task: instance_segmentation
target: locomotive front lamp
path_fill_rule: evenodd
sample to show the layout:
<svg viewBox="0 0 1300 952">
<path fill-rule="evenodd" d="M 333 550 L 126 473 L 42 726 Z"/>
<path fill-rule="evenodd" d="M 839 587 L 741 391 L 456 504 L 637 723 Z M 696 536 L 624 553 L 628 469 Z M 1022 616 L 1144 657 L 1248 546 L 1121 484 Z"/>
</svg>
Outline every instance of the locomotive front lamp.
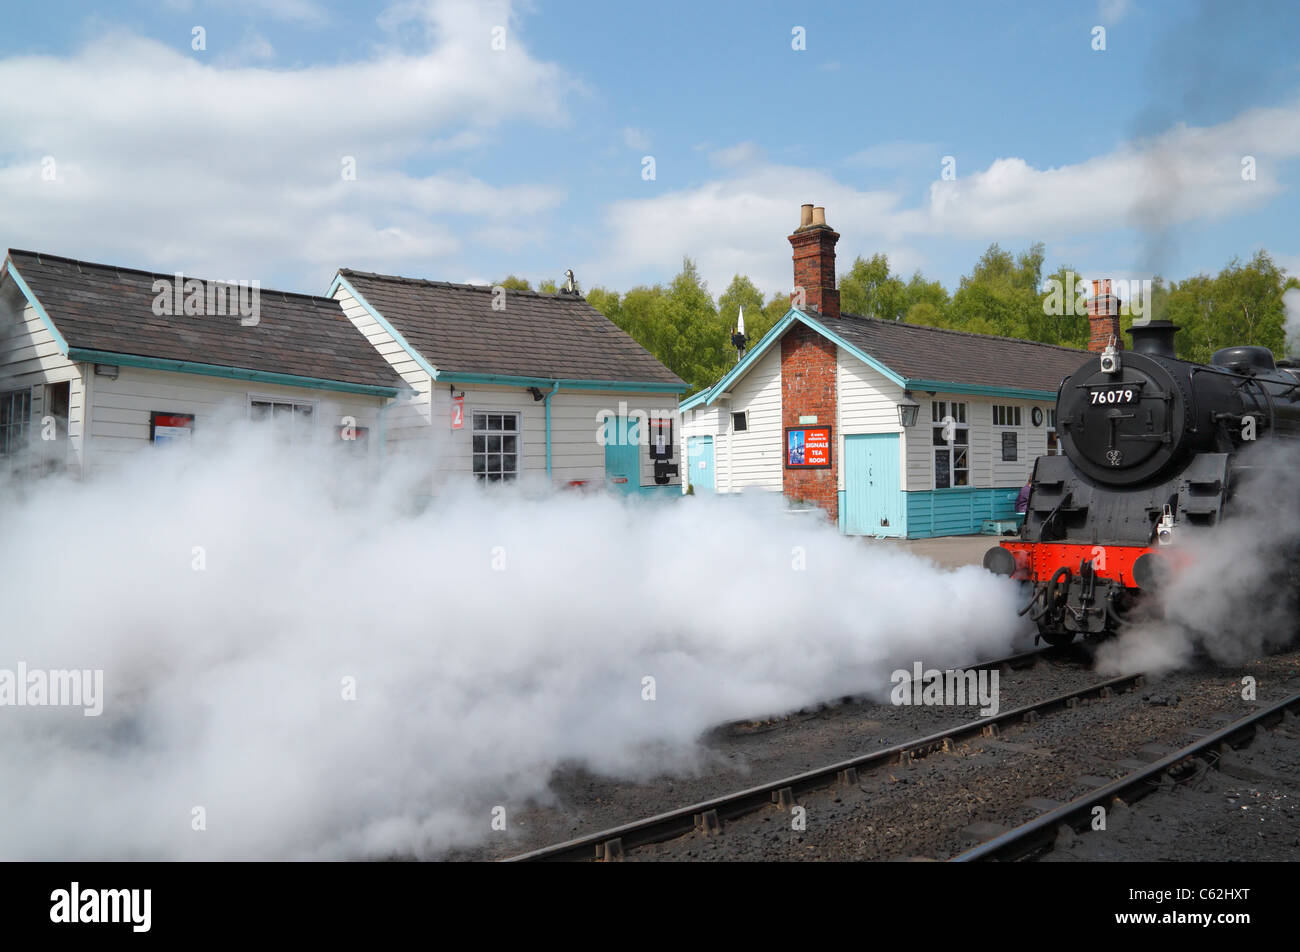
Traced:
<svg viewBox="0 0 1300 952">
<path fill-rule="evenodd" d="M 905 428 L 913 426 L 917 420 L 920 405 L 916 401 L 912 399 L 910 391 L 905 391 L 903 400 L 898 403 L 898 410 L 900 425 Z"/>
</svg>

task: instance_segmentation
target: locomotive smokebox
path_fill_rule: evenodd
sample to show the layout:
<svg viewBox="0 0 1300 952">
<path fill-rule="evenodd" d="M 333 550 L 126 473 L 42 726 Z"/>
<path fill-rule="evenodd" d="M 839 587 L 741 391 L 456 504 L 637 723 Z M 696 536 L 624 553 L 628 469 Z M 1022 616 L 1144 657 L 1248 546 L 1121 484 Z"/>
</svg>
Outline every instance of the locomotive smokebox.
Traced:
<svg viewBox="0 0 1300 952">
<path fill-rule="evenodd" d="M 1132 350 L 1138 353 L 1171 358 L 1175 357 L 1174 335 L 1180 328 L 1167 320 L 1158 320 L 1134 325 L 1128 330 L 1133 340 Z"/>
</svg>

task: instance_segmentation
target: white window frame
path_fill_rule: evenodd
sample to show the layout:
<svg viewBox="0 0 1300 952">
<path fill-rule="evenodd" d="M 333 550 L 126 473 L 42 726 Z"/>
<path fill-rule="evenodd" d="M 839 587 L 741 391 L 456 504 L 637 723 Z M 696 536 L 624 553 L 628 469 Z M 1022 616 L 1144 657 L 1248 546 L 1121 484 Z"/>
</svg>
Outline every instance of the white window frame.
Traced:
<svg viewBox="0 0 1300 952">
<path fill-rule="evenodd" d="M 731 433 L 749 432 L 748 410 L 730 411 Z M 735 419 L 737 416 L 741 417 L 745 424 L 743 429 L 737 429 L 735 425 Z"/>
<path fill-rule="evenodd" d="M 256 393 L 249 392 L 247 396 L 246 407 L 246 417 L 251 423 L 254 419 L 253 414 L 253 404 L 263 402 L 274 404 L 288 405 L 294 407 L 302 406 L 311 408 L 311 424 L 307 434 L 306 442 L 310 442 L 315 436 L 318 426 L 320 403 L 318 399 L 291 396 Z M 290 446 L 299 442 L 291 433 Z M 274 419 L 274 411 L 272 411 L 272 423 Z"/>
<path fill-rule="evenodd" d="M 470 423 L 470 474 L 476 481 L 485 484 L 517 481 L 524 471 L 524 431 L 525 415 L 522 408 L 471 407 L 468 412 Z M 498 479 L 494 480 L 487 478 L 493 474 L 486 472 L 487 461 L 485 458 L 485 472 L 479 473 L 474 470 L 475 457 L 477 453 L 474 447 L 474 440 L 476 436 L 488 437 L 494 434 L 500 436 L 511 435 L 515 436 L 515 470 L 508 474 L 503 471 Z M 516 418 L 515 431 L 499 430 L 478 430 L 476 426 L 476 417 L 481 414 L 488 415 L 512 415 Z M 483 453 L 485 457 L 492 452 L 485 447 Z M 504 449 L 496 454 L 505 457 Z"/>
<path fill-rule="evenodd" d="M 998 427 L 1017 428 L 1022 426 L 1021 406 L 1017 405 L 1001 405 L 995 404 L 992 408 L 993 425 Z"/>
<path fill-rule="evenodd" d="M 1047 438 L 1045 449 L 1045 455 L 1062 455 L 1062 450 L 1056 425 L 1056 408 L 1047 408 L 1045 417 Z M 1055 447 L 1051 446 L 1054 438 L 1056 442 Z"/>
<path fill-rule="evenodd" d="M 932 405 L 932 430 L 931 447 L 935 454 L 931 458 L 932 465 L 941 453 L 947 453 L 948 460 L 949 486 L 939 487 L 937 483 L 937 466 L 932 466 L 932 483 L 934 489 L 967 489 L 972 487 L 971 446 L 971 429 L 969 407 L 967 402 L 944 400 L 933 400 Z M 941 428 L 943 419 L 950 414 L 954 420 L 954 439 L 946 444 L 938 444 L 933 442 L 934 429 Z M 966 477 L 966 482 L 959 486 L 956 481 L 957 470 L 955 466 L 957 449 L 964 449 L 966 465 L 962 469 Z M 965 433 L 965 442 L 959 442 L 957 438 L 959 433 Z"/>
<path fill-rule="evenodd" d="M 23 447 L 31 427 L 33 400 L 31 387 L 23 387 L 7 391 L 0 391 L 0 399 L 12 405 L 16 397 L 25 394 L 26 412 L 22 419 L 9 421 L 0 432 L 0 457 L 16 455 Z"/>
</svg>

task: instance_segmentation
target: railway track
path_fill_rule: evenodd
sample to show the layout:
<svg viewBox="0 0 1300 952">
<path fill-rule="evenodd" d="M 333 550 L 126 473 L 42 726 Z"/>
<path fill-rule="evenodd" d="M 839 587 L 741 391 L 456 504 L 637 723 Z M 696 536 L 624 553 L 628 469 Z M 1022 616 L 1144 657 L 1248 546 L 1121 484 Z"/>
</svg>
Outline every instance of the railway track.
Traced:
<svg viewBox="0 0 1300 952">
<path fill-rule="evenodd" d="M 1135 674 L 1106 680 L 1072 691 L 866 754 L 663 813 L 508 858 L 517 862 L 564 861 L 617 861 L 632 850 L 699 831 L 707 835 L 722 833 L 726 822 L 775 804 L 786 809 L 795 805 L 797 796 L 842 785 L 857 785 L 859 772 L 912 762 L 977 737 L 996 737 L 1002 727 L 1035 721 L 1044 716 L 1141 686 L 1143 675 Z M 984 663 L 983 667 L 1006 665 L 1012 667 L 1036 660 L 1057 649 L 1044 649 Z"/>
<path fill-rule="evenodd" d="M 1160 788 L 1166 778 L 1178 779 L 1189 772 L 1217 762 L 1219 755 L 1228 749 L 1245 746 L 1254 739 L 1258 730 L 1280 723 L 1287 714 L 1300 715 L 1300 692 L 1230 723 L 1217 731 L 1209 732 L 1183 747 L 1108 784 L 953 857 L 952 862 L 1020 861 L 1030 859 L 1050 849 L 1061 827 L 1066 826 L 1075 832 L 1089 827 L 1096 807 L 1109 810 L 1118 802 L 1130 804 Z"/>
<path fill-rule="evenodd" d="M 1092 656 L 1088 647 L 1080 642 L 1063 647 L 1046 646 L 996 659 L 987 660 L 963 666 L 962 670 L 972 671 L 991 670 L 1013 671 L 1029 667 L 1043 660 L 1074 659 L 1091 661 Z M 821 712 L 835 707 L 837 703 L 844 703 L 870 697 L 864 693 L 830 700 L 791 713 L 762 718 L 748 718 L 720 724 L 716 730 L 724 732 L 750 734 L 777 729 L 782 725 L 803 718 L 815 716 Z M 888 692 L 888 686 L 882 686 L 882 691 Z"/>
</svg>

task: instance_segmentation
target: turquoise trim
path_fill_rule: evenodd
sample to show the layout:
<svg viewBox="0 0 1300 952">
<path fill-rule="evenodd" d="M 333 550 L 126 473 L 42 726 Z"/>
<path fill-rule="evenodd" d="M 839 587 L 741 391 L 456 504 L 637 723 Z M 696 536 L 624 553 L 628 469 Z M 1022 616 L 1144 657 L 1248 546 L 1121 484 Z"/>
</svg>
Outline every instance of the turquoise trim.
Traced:
<svg viewBox="0 0 1300 952">
<path fill-rule="evenodd" d="M 564 389 L 637 392 L 680 393 L 687 389 L 686 384 L 672 384 L 609 380 L 588 380 L 568 378 L 536 377 L 444 371 L 436 378 L 442 381 L 470 384 L 495 385 L 524 387 L 549 385 L 559 383 Z"/>
<path fill-rule="evenodd" d="M 879 372 L 899 386 L 906 388 L 907 383 L 905 379 L 876 358 L 872 357 L 834 333 L 825 325 L 801 311 L 795 310 L 801 321 L 811 328 L 818 331 L 841 348 Z"/>
<path fill-rule="evenodd" d="M 750 369 L 788 328 L 797 319 L 904 389 L 996 396 L 1041 400 L 1055 400 L 1058 392 L 1014 387 L 998 387 L 903 377 L 878 360 L 842 338 L 817 319 L 792 307 L 781 320 L 771 328 L 750 352 L 714 385 L 701 391 L 680 404 L 679 409 L 684 412 L 703 403 L 710 406 L 736 380 Z"/>
<path fill-rule="evenodd" d="M 908 538 L 927 538 L 941 536 L 979 534 L 984 519 L 1012 519 L 1016 516 L 1015 501 L 1021 487 L 983 488 L 959 487 L 955 488 L 904 493 L 907 517 Z"/>
<path fill-rule="evenodd" d="M 997 387 L 918 379 L 910 379 L 905 382 L 908 389 L 930 391 L 1012 397 L 1041 400 L 1055 400 L 1058 392 L 1009 387 Z"/>
<path fill-rule="evenodd" d="M 325 296 L 332 298 L 340 287 L 344 288 L 354 299 L 403 349 L 417 365 L 434 379 L 438 379 L 438 372 L 362 295 L 341 275 L 341 274 L 337 274 Z"/>
<path fill-rule="evenodd" d="M 398 393 L 398 388 L 353 383 L 225 366 L 77 348 L 70 348 L 67 356 L 72 360 L 209 376 L 305 388 L 394 398 Z"/>
<path fill-rule="evenodd" d="M 560 383 L 556 380 L 552 391 L 544 397 L 545 421 L 546 457 L 546 470 L 549 478 L 552 474 L 552 445 L 551 412 L 550 399 L 560 390 Z"/>
<path fill-rule="evenodd" d="M 35 295 L 10 260 L 6 264 L 7 273 L 14 279 L 15 283 L 25 298 L 39 316 L 46 329 L 53 337 L 61 354 L 67 357 L 69 353 L 69 345 Z"/>
</svg>

